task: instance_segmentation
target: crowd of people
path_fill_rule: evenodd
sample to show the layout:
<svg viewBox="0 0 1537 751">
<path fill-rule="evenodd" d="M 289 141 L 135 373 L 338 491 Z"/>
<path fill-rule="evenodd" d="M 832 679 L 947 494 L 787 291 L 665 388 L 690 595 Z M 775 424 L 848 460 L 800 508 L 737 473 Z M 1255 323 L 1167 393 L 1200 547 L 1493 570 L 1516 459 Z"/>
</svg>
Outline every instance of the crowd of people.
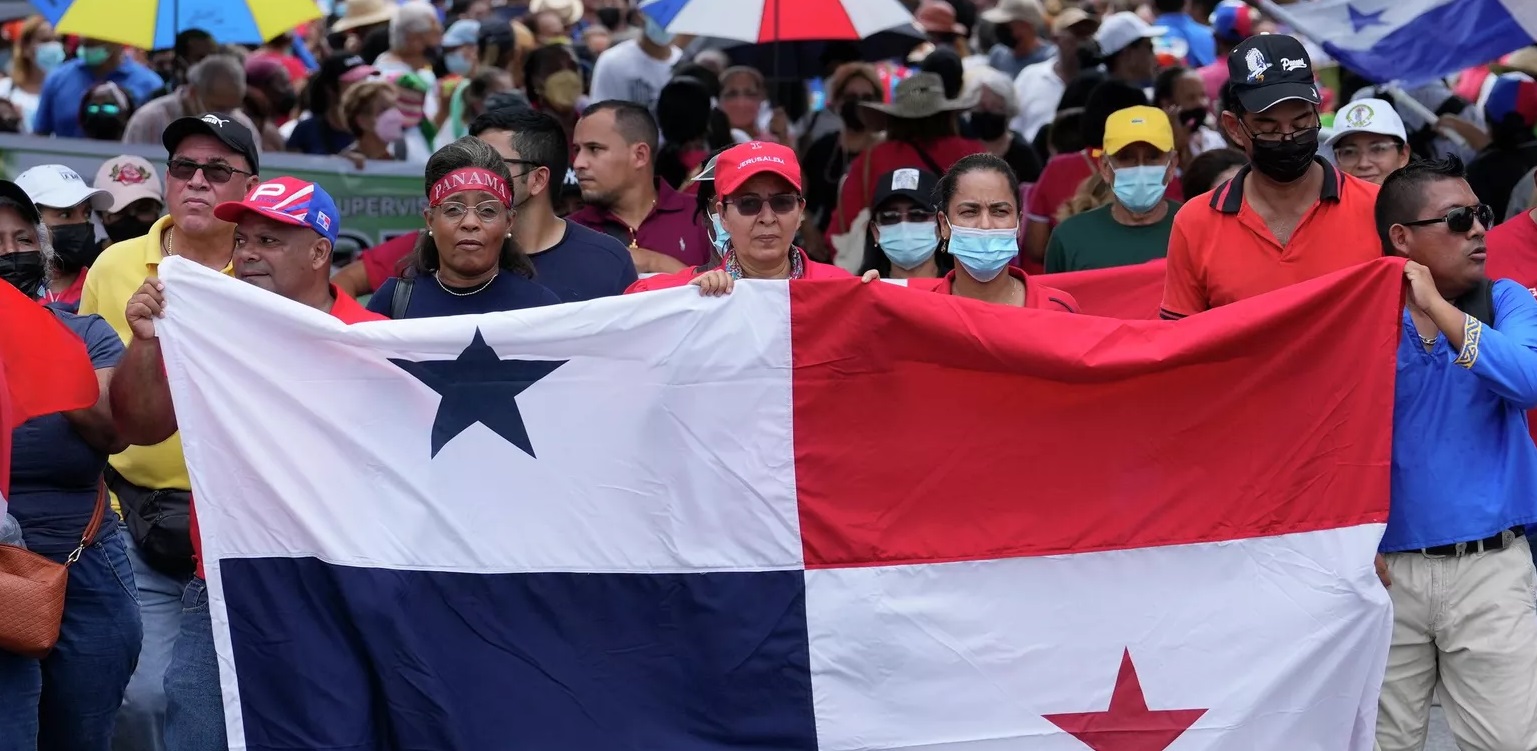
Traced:
<svg viewBox="0 0 1537 751">
<path fill-rule="evenodd" d="M 243 49 L 188 29 L 170 50 L 140 51 L 95 39 L 59 38 L 40 17 L 13 26 L 10 76 L 0 83 L 0 131 L 163 145 L 163 164 L 128 155 L 107 159 L 90 180 L 63 165 L 38 165 L 0 184 L 0 278 L 47 306 L 85 342 L 102 391 L 95 407 L 30 420 L 14 432 L 10 492 L 0 540 L 71 564 L 59 644 L 42 660 L 0 651 L 0 751 L 204 751 L 226 748 L 222 699 L 191 487 L 155 325 L 167 301 L 156 267 L 176 255 L 351 322 L 498 312 L 678 287 L 729 296 L 737 280 L 899 279 L 916 294 L 946 294 L 992 304 L 1080 315 L 1083 308 L 1052 274 L 1163 264 L 1162 317 L 1179 320 L 1387 255 L 1407 258 L 1393 430 L 1392 507 L 1376 568 L 1395 605 L 1395 625 L 1378 717 L 1379 750 L 1421 749 L 1434 695 L 1464 750 L 1529 751 L 1537 747 L 1537 573 L 1527 536 L 1537 525 L 1537 455 L 1526 414 L 1537 393 L 1537 46 L 1410 91 L 1374 86 L 1343 69 L 1325 81 L 1318 50 L 1244 3 L 1202 0 L 925 0 L 910 3 L 921 35 L 902 56 L 872 61 L 857 43 L 822 45 L 815 80 L 790 79 L 733 59 L 740 49 L 677 37 L 623 0 L 537 0 L 514 8 L 488 0 L 349 0 L 342 14 Z M 422 163 L 424 225 L 335 269 L 332 250 L 346 217 L 322 185 L 262 170 L 263 154 L 282 151 L 339 156 L 350 169 L 378 159 Z M 107 522 L 81 552 L 78 537 L 98 514 Z"/>
</svg>

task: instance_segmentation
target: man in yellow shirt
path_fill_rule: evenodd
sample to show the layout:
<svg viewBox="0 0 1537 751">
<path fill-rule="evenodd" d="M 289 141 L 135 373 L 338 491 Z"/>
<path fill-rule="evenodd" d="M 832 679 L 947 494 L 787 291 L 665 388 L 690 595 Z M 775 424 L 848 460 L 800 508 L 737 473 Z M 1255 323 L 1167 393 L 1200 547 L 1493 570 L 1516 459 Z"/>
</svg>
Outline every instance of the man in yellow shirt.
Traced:
<svg viewBox="0 0 1537 751">
<path fill-rule="evenodd" d="M 148 277 L 155 276 L 161 259 L 174 254 L 230 274 L 235 225 L 216 219 L 213 208 L 221 202 L 241 200 L 258 182 L 259 159 L 254 138 L 248 128 L 227 118 L 210 114 L 177 119 L 165 130 L 162 140 L 168 151 L 165 203 L 170 214 L 154 223 L 146 235 L 116 243 L 102 253 L 93 266 L 82 293 L 80 313 L 101 315 L 127 344 L 133 336 L 126 317 L 127 303 Z M 189 524 L 190 484 L 178 435 L 152 446 L 132 446 L 109 459 L 108 480 L 126 527 L 145 634 L 138 666 L 127 688 L 113 747 L 133 751 L 162 751 L 165 710 L 164 676 L 180 626 L 183 591 L 193 571 Z M 134 426 L 119 426 L 131 433 Z"/>
</svg>

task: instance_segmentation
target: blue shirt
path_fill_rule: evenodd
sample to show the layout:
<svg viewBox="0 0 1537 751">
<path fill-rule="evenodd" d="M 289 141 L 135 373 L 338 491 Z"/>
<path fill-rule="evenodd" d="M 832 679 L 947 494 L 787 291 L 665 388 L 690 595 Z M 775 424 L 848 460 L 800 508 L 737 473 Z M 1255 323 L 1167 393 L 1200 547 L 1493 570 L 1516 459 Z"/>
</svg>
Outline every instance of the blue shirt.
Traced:
<svg viewBox="0 0 1537 751">
<path fill-rule="evenodd" d="M 989 66 L 1001 71 L 1012 79 L 1017 77 L 1025 67 L 1050 59 L 1055 56 L 1057 50 L 1055 46 L 1048 43 L 1042 43 L 1033 51 L 1023 56 L 1016 56 L 1013 49 L 997 43 L 989 50 L 988 57 Z"/>
<path fill-rule="evenodd" d="M 548 249 L 529 256 L 537 271 L 535 281 L 554 292 L 562 302 L 574 302 L 622 294 L 638 277 L 631 255 L 624 245 L 612 237 L 572 222 L 564 222 L 566 230 L 560 242 Z"/>
<path fill-rule="evenodd" d="M 13 431 L 11 492 L 9 511 L 21 524 L 28 549 L 45 555 L 67 552 L 75 547 L 94 510 L 100 479 L 108 457 L 87 444 L 64 415 L 55 413 L 28 420 Z M 84 341 L 94 369 L 114 368 L 124 353 L 124 345 L 110 325 L 99 315 L 81 316 L 53 309 L 56 317 Z M 102 530 L 116 530 L 114 518 L 104 520 Z"/>
<path fill-rule="evenodd" d="M 116 83 L 127 92 L 137 106 L 146 103 L 153 93 L 164 85 L 162 78 L 149 68 L 125 58 L 118 67 L 103 78 L 99 78 L 81 60 L 73 59 L 65 62 L 46 76 L 39 97 L 39 104 L 34 117 L 33 130 L 36 135 L 56 135 L 62 137 L 85 137 L 79 119 L 80 107 L 90 90 L 97 85 L 109 81 Z"/>
<path fill-rule="evenodd" d="M 416 278 L 410 299 L 402 319 L 411 319 L 498 312 L 558 304 L 562 301 L 556 294 L 538 283 L 518 274 L 505 271 L 497 274 L 486 288 L 472 294 L 462 295 L 451 294 L 431 275 Z M 390 278 L 370 298 L 366 309 L 390 317 L 394 291 L 400 278 Z"/>
<path fill-rule="evenodd" d="M 1186 47 L 1185 66 L 1194 68 L 1203 67 L 1216 62 L 1216 52 L 1214 36 L 1211 28 L 1197 22 L 1185 13 L 1172 13 L 1162 15 L 1155 19 L 1154 25 L 1167 28 L 1165 39 L 1178 39 L 1183 41 Z"/>
<path fill-rule="evenodd" d="M 296 124 L 286 142 L 286 150 L 315 155 L 331 155 L 338 154 L 349 146 L 356 140 L 350 132 L 333 129 L 325 117 L 312 116 L 301 120 Z"/>
<path fill-rule="evenodd" d="M 1407 310 L 1403 315 L 1403 333 L 1399 344 L 1394 407 L 1390 512 L 1381 552 L 1405 551 L 1487 538 L 1513 526 L 1537 523 L 1537 449 L 1528 431 L 1525 411 L 1537 405 L 1537 302 L 1530 291 L 1512 280 L 1494 282 L 1494 328 L 1470 318 L 1463 352 L 1454 351 L 1442 335 L 1430 352 L 1421 343 Z"/>
</svg>

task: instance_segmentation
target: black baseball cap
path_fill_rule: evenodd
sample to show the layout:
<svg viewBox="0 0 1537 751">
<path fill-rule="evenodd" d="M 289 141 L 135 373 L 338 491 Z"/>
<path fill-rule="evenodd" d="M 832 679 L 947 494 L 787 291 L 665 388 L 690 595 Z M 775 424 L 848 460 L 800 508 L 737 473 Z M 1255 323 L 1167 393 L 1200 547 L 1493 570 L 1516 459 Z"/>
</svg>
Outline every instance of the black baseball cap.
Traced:
<svg viewBox="0 0 1537 751">
<path fill-rule="evenodd" d="M 212 136 L 248 160 L 253 174 L 259 174 L 259 160 L 257 147 L 252 132 L 240 123 L 226 116 L 210 113 L 205 115 L 179 118 L 171 123 L 163 133 L 163 143 L 169 155 L 173 155 L 182 140 L 192 135 L 207 135 Z"/>
<path fill-rule="evenodd" d="M 1301 42 L 1291 36 L 1279 34 L 1263 34 L 1248 38 L 1236 47 L 1228 56 L 1228 70 L 1233 92 L 1247 112 L 1262 112 L 1281 102 L 1294 99 L 1317 105 L 1321 104 L 1321 95 L 1316 84 L 1311 59 Z"/>
<path fill-rule="evenodd" d="M 7 199 L 14 202 L 19 208 L 28 225 L 35 225 L 40 223 L 41 219 L 39 210 L 26 191 L 14 182 L 6 180 L 0 180 L 0 198 Z"/>
<path fill-rule="evenodd" d="M 874 190 L 874 196 L 871 205 L 872 209 L 878 209 L 890 199 L 896 197 L 907 197 L 922 207 L 933 208 L 935 204 L 935 192 L 939 178 L 930 172 L 914 168 L 900 168 L 879 177 Z"/>
</svg>

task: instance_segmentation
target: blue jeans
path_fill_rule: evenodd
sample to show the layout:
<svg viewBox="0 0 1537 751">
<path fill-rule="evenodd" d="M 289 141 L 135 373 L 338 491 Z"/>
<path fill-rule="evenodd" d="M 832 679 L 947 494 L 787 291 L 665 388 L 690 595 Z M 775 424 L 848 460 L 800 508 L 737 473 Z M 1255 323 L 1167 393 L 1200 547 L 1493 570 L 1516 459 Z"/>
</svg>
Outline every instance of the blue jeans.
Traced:
<svg viewBox="0 0 1537 751">
<path fill-rule="evenodd" d="M 181 626 L 165 681 L 165 693 L 168 703 L 165 730 L 166 751 L 225 751 L 227 747 L 219 669 L 212 630 L 206 584 L 203 579 L 193 578 L 186 588 L 182 602 L 183 612 Z"/>
<path fill-rule="evenodd" d="M 180 630 L 182 614 L 181 600 L 188 578 L 170 576 L 152 568 L 144 560 L 124 526 L 120 535 L 125 543 L 137 589 L 143 628 L 143 643 L 137 668 L 129 682 L 118 718 L 112 746 L 115 751 L 162 751 L 166 710 L 164 680 L 174 644 Z"/>
<path fill-rule="evenodd" d="M 121 536 L 108 529 L 69 569 L 64 612 L 57 646 L 41 661 L 0 651 L 0 751 L 109 751 L 114 723 L 130 675 L 134 672 L 142 638 L 133 574 Z M 62 563 L 68 552 L 47 556 Z"/>
</svg>

